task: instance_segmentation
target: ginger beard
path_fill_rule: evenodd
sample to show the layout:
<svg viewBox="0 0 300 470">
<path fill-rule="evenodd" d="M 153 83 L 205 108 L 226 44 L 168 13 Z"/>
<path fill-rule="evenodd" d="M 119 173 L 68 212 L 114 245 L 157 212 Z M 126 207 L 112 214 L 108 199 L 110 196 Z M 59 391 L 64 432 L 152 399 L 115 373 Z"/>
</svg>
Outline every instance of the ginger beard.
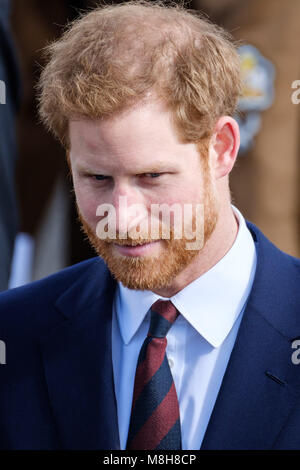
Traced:
<svg viewBox="0 0 300 470">
<path fill-rule="evenodd" d="M 159 238 L 162 240 L 162 246 L 158 255 L 138 256 L 134 257 L 121 255 L 113 248 L 113 243 L 117 243 L 120 245 L 134 245 L 146 243 L 156 240 L 148 236 L 142 236 L 137 239 L 129 236 L 125 239 L 119 239 L 117 233 L 116 238 L 103 240 L 98 237 L 93 229 L 86 223 L 77 205 L 78 213 L 82 228 L 96 252 L 105 262 L 112 275 L 127 288 L 142 290 L 152 290 L 164 287 L 169 286 L 179 273 L 185 269 L 204 247 L 214 230 L 218 219 L 219 207 L 219 203 L 216 190 L 213 185 L 208 171 L 206 171 L 204 176 L 203 199 L 204 209 L 203 234 L 202 238 L 203 242 L 201 248 L 190 250 L 186 248 L 186 243 L 191 243 L 193 240 L 185 238 L 186 231 L 182 230 L 182 238 L 178 239 L 174 238 L 174 231 L 170 228 L 170 239 Z M 193 215 L 190 225 L 194 231 L 196 226 L 195 215 Z M 160 234 L 162 233 L 160 224 Z"/>
</svg>

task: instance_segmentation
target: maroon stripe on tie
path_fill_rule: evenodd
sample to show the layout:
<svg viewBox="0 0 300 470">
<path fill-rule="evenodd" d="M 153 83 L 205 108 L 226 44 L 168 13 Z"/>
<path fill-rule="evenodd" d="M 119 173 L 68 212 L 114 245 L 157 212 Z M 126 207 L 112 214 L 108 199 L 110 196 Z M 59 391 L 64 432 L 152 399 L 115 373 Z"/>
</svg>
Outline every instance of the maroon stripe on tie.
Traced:
<svg viewBox="0 0 300 470">
<path fill-rule="evenodd" d="M 138 366 L 136 372 L 134 386 L 134 394 L 132 404 L 132 410 L 136 404 L 135 403 L 144 387 L 151 379 L 160 367 L 164 359 L 167 342 L 166 337 L 162 338 L 153 338 L 151 342 L 148 344 L 145 359 Z"/>
<path fill-rule="evenodd" d="M 163 400 L 139 431 L 130 443 L 130 447 L 133 449 L 139 449 L 148 450 L 155 449 L 161 441 L 175 424 L 179 417 L 179 409 L 174 381 L 169 391 Z"/>
<path fill-rule="evenodd" d="M 179 314 L 179 313 L 176 308 L 171 302 L 167 302 L 165 303 L 160 300 L 158 300 L 152 305 L 151 310 L 152 310 L 159 314 L 171 323 L 173 323 Z"/>
</svg>

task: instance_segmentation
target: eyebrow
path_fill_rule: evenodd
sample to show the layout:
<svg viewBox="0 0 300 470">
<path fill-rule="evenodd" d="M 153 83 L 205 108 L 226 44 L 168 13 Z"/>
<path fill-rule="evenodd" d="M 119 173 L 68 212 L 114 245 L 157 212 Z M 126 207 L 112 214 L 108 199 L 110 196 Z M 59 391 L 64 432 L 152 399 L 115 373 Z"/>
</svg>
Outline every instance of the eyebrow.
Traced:
<svg viewBox="0 0 300 470">
<path fill-rule="evenodd" d="M 160 162 L 156 162 L 151 165 L 148 162 L 147 166 L 143 167 L 141 166 L 132 173 L 137 174 L 149 173 L 162 172 L 167 172 L 178 171 L 178 167 L 177 167 L 173 164 L 172 163 L 168 164 L 164 161 Z M 95 171 L 91 166 L 82 164 L 79 164 L 78 167 L 77 167 L 79 171 L 85 171 L 90 173 L 99 174 L 104 174 L 109 173 L 109 171 L 104 173 L 100 171 Z"/>
<path fill-rule="evenodd" d="M 165 172 L 176 171 L 179 169 L 174 166 L 175 165 L 166 165 L 165 161 L 163 165 L 155 164 L 152 165 L 154 166 L 149 166 L 145 168 L 145 167 L 140 169 L 140 171 L 135 172 L 138 173 L 147 173 L 165 171 Z"/>
</svg>

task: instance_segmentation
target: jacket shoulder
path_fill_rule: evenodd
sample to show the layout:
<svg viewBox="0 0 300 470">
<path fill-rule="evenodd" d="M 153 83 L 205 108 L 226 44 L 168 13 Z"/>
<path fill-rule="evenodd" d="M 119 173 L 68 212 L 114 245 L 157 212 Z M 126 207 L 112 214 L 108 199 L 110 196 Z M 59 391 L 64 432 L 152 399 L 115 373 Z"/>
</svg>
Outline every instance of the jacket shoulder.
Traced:
<svg viewBox="0 0 300 470">
<path fill-rule="evenodd" d="M 247 225 L 251 232 L 256 245 L 257 259 L 257 264 L 252 289 L 249 295 L 248 304 L 253 307 L 263 315 L 267 321 L 271 324 L 286 337 L 294 338 L 300 333 L 300 260 L 282 251 L 278 248 L 269 240 L 264 235 L 254 224 L 247 222 Z"/>
<path fill-rule="evenodd" d="M 3 332 L 12 328 L 19 329 L 23 328 L 27 330 L 34 324 L 44 324 L 46 328 L 48 318 L 59 315 L 54 306 L 55 301 L 60 295 L 81 278 L 85 278 L 93 267 L 104 266 L 104 262 L 98 256 L 73 265 L 40 280 L 32 282 L 23 286 L 5 291 L 0 294 L 0 319 L 1 331 Z"/>
<path fill-rule="evenodd" d="M 247 221 L 247 226 L 250 231 L 255 242 L 259 242 L 261 244 L 270 251 L 275 258 L 288 266 L 296 268 L 296 273 L 300 274 L 300 259 L 289 254 L 281 250 L 275 245 L 259 230 L 257 226 L 251 222 Z"/>
</svg>

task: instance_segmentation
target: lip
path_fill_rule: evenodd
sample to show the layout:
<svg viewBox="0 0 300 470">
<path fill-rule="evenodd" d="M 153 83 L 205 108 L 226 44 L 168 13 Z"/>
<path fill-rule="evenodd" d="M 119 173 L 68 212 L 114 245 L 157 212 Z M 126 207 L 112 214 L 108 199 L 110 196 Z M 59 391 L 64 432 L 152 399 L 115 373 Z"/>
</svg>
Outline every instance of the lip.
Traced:
<svg viewBox="0 0 300 470">
<path fill-rule="evenodd" d="M 121 254 L 125 256 L 131 256 L 133 257 L 145 255 L 150 253 L 159 242 L 161 240 L 158 240 L 153 242 L 142 244 L 144 245 L 130 246 L 114 244 L 115 249 Z"/>
</svg>

